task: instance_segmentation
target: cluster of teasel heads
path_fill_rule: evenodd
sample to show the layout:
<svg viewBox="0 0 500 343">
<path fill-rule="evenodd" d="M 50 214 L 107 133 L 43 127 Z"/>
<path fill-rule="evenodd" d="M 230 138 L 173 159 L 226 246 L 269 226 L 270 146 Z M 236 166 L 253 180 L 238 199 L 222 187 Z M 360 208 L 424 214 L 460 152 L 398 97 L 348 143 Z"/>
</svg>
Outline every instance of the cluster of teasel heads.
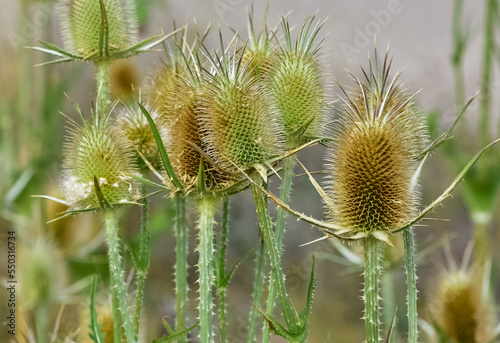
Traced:
<svg viewBox="0 0 500 343">
<path fill-rule="evenodd" d="M 206 50 L 200 35 L 194 45 L 188 45 L 184 36 L 167 55 L 165 65 L 158 70 L 147 96 L 150 106 L 138 107 L 128 104 L 116 120 L 111 117 L 114 107 L 100 100 L 91 120 L 82 119 L 82 125 L 73 124 L 67 141 L 62 186 L 69 214 L 138 203 L 143 199 L 141 181 L 150 168 L 159 176 L 163 162 L 165 176 L 161 176 L 171 193 L 194 194 L 196 198 L 226 196 L 244 189 L 248 183 L 256 183 L 250 175 L 258 175 L 264 182 L 278 163 L 311 142 L 330 136 L 328 189 L 326 193 L 316 184 L 326 203 L 331 220 L 325 223 L 295 212 L 273 195 L 262 190 L 287 211 L 322 228 L 327 235 L 364 242 L 365 248 L 365 317 L 368 343 L 380 341 L 378 293 L 380 270 L 380 241 L 391 244 L 391 236 L 413 224 L 445 198 L 465 173 L 431 206 L 419 213 L 418 178 L 421 166 L 429 152 L 450 137 L 446 133 L 428 147 L 428 136 L 423 114 L 399 83 L 400 73 L 390 79 L 391 60 L 386 56 L 380 69 L 376 60 L 365 75 L 365 82 L 353 77 L 359 87 L 344 94 L 342 116 L 331 135 L 326 129 L 332 102 L 321 54 L 322 41 L 315 39 L 323 24 L 314 25 L 314 15 L 303 23 L 294 41 L 287 19 L 281 19 L 283 38 L 277 32 L 265 30 L 258 36 L 250 28 L 248 42 L 242 45 L 237 34 L 226 47 L 222 42 L 219 53 Z M 67 42 L 65 50 L 48 43 L 37 49 L 60 57 L 56 62 L 81 60 L 94 62 L 100 68 L 116 60 L 147 51 L 167 37 L 150 38 L 138 43 L 134 11 L 130 1 L 111 0 L 87 1 L 62 1 L 64 31 Z M 267 315 L 266 319 L 278 334 L 304 341 L 308 330 L 299 321 L 308 321 L 296 313 L 299 324 L 287 331 Z M 126 297 L 122 297 L 119 310 L 124 324 L 127 341 L 134 341 L 131 324 L 124 319 L 128 314 Z M 111 273 L 121 262 L 112 238 L 110 244 Z M 98 75 L 98 92 L 106 92 L 106 68 L 101 68 Z M 276 264 L 278 254 L 270 251 L 273 273 L 281 267 Z M 212 282 L 211 261 L 205 261 L 207 281 Z M 200 319 L 202 332 L 212 331 L 211 324 Z M 206 255 L 210 260 L 213 240 L 209 235 Z M 118 272 L 112 276 L 116 285 L 121 276 Z M 208 342 L 213 340 L 213 333 L 201 339 Z M 267 250 L 274 251 L 272 238 Z M 106 224 L 116 225 L 106 217 Z"/>
</svg>

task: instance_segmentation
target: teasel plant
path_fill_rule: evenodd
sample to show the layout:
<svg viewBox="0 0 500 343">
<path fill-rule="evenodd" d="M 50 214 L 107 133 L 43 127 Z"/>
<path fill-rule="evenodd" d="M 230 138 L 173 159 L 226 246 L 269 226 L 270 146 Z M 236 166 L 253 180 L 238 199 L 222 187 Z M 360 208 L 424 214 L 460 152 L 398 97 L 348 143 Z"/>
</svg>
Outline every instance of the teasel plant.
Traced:
<svg viewBox="0 0 500 343">
<path fill-rule="evenodd" d="M 326 61 L 322 61 L 322 47 L 323 39 L 318 42 L 317 37 L 325 22 L 316 22 L 316 16 L 312 15 L 302 23 L 297 37 L 294 42 L 289 22 L 285 17 L 281 17 L 281 29 L 283 36 L 282 42 L 271 52 L 269 57 L 262 67 L 264 71 L 263 83 L 266 92 L 271 100 L 272 106 L 279 114 L 280 119 L 284 126 L 285 136 L 285 145 L 287 149 L 293 149 L 303 144 L 318 139 L 322 139 L 324 129 L 327 124 L 327 116 L 332 102 L 329 96 L 331 90 L 327 83 L 328 70 Z M 283 159 L 282 163 L 283 169 L 280 188 L 280 200 L 286 204 L 290 201 L 295 164 L 297 160 L 295 156 L 290 156 Z M 278 209 L 278 214 L 275 226 L 275 240 L 279 254 L 281 257 L 286 218 L 286 212 L 282 209 Z M 275 282 L 271 276 L 269 283 L 269 292 L 266 309 L 268 315 L 272 315 L 275 301 Z M 266 322 L 263 333 L 263 342 L 268 341 L 270 332 L 269 327 Z"/>
<path fill-rule="evenodd" d="M 376 57 L 373 65 L 371 61 L 368 72 L 362 69 L 365 81 L 352 76 L 360 88 L 347 92 L 339 85 L 344 94 L 342 116 L 333 136 L 334 140 L 329 153 L 331 165 L 325 192 L 306 169 L 310 179 L 326 203 L 331 222 L 321 221 L 293 210 L 268 191 L 269 198 L 288 212 L 309 223 L 318 226 L 326 235 L 318 240 L 335 237 L 344 241 L 361 243 L 364 248 L 364 288 L 366 343 L 380 342 L 380 314 L 379 295 L 381 268 L 380 256 L 381 244 L 392 245 L 391 236 L 403 231 L 405 245 L 405 266 L 407 274 L 407 290 L 409 342 L 416 342 L 418 337 L 416 301 L 417 297 L 416 282 L 415 248 L 412 227 L 449 196 L 454 189 L 484 152 L 499 141 L 492 142 L 478 152 L 465 166 L 449 187 L 427 207 L 418 212 L 419 202 L 418 179 L 425 162 L 430 153 L 451 138 L 451 133 L 473 99 L 468 102 L 449 129 L 431 143 L 427 144 L 427 130 L 423 116 L 414 103 L 414 95 L 408 95 L 399 83 L 401 72 L 389 79 L 392 61 L 386 52 L 381 70 Z"/>
<path fill-rule="evenodd" d="M 491 265 L 491 260 L 487 262 L 485 266 L 479 266 L 475 263 L 470 263 L 471 256 L 473 249 L 473 244 L 469 243 L 465 250 L 462 260 L 457 262 L 452 256 L 449 245 L 445 246 L 447 264 L 438 260 L 436 264 L 439 276 L 437 280 L 433 280 L 434 293 L 427 307 L 427 316 L 422 321 L 422 328 L 432 342 L 452 343 L 467 342 L 475 343 L 484 342 L 494 342 L 500 335 L 500 327 L 496 324 L 496 315 L 494 307 L 483 294 L 489 294 Z M 483 278 L 478 278 L 476 268 L 487 271 Z"/>
</svg>

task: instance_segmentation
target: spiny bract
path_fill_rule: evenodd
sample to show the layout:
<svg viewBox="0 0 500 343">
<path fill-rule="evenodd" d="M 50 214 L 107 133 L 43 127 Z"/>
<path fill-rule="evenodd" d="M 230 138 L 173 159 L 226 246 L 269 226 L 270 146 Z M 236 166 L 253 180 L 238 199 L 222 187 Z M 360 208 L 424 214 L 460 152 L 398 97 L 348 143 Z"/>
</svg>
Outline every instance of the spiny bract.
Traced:
<svg viewBox="0 0 500 343">
<path fill-rule="evenodd" d="M 74 53 L 85 57 L 96 53 L 99 49 L 99 42 L 102 22 L 101 15 L 101 8 L 99 0 L 63 0 L 61 3 L 61 12 L 62 30 L 65 37 L 65 43 L 68 50 Z M 133 0 L 103 0 L 106 13 L 109 36 L 109 47 L 113 50 L 122 50 L 128 48 L 137 42 L 138 32 L 138 25 L 135 13 L 135 5 Z"/>
<path fill-rule="evenodd" d="M 136 201 L 140 196 L 140 186 L 137 180 L 132 177 L 136 175 L 140 175 L 133 159 L 133 151 L 123 138 L 113 130 L 109 123 L 98 123 L 93 125 L 87 124 L 74 128 L 66 143 L 65 151 L 64 172 L 62 183 L 63 192 L 71 210 L 75 210 L 101 207 L 98 199 L 94 182 L 94 177 L 96 178 L 100 189 L 106 201 L 110 204 L 125 204 Z"/>
<path fill-rule="evenodd" d="M 357 80 L 359 89 L 346 94 L 345 104 L 340 122 L 334 136 L 335 143 L 331 152 L 331 179 L 328 185 L 331 192 L 331 198 L 328 202 L 328 207 L 334 222 L 342 228 L 341 232 L 353 237 L 360 238 L 372 235 L 386 241 L 389 233 L 405 225 L 416 213 L 419 199 L 418 190 L 412 183 L 412 179 L 419 163 L 419 157 L 425 149 L 427 140 L 427 131 L 423 114 L 413 104 L 412 99 L 397 83 L 400 73 L 392 81 L 388 79 L 392 59 L 388 64 L 386 53 L 383 69 L 379 75 L 372 67 L 370 61 L 370 76 L 366 75 L 366 83 Z"/>
<path fill-rule="evenodd" d="M 292 143 L 300 142 L 307 138 L 320 136 L 325 125 L 325 118 L 327 107 L 327 93 L 325 87 L 325 81 L 323 76 L 325 67 L 319 62 L 319 51 L 321 47 L 321 42 L 313 47 L 314 40 L 322 25 L 318 26 L 312 31 L 310 36 L 307 35 L 314 19 L 314 16 L 304 22 L 296 42 L 292 46 L 289 24 L 283 17 L 282 23 L 285 39 L 285 46 L 278 49 L 272 54 L 267 66 L 265 81 L 266 86 L 274 105 L 278 110 L 283 121 L 288 141 Z M 292 137 L 293 133 L 298 133 L 298 137 Z"/>
<path fill-rule="evenodd" d="M 264 163 L 281 153 L 282 134 L 276 122 L 276 114 L 272 110 L 267 97 L 263 93 L 254 76 L 249 70 L 236 61 L 222 61 L 214 72 L 213 78 L 209 84 L 209 89 L 204 95 L 199 113 L 203 125 L 202 138 L 207 150 L 216 162 L 226 171 L 230 173 L 239 173 L 238 169 L 247 170 L 256 165 Z"/>
</svg>

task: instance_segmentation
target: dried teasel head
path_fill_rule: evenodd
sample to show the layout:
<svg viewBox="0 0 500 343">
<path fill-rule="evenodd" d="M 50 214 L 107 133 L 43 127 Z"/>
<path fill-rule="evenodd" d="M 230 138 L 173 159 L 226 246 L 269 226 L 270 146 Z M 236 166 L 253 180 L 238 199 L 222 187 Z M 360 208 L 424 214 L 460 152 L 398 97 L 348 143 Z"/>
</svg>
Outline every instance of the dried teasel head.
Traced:
<svg viewBox="0 0 500 343">
<path fill-rule="evenodd" d="M 293 43 L 288 21 L 283 17 L 281 24 L 284 36 L 284 43 L 273 52 L 266 67 L 265 80 L 266 87 L 274 106 L 279 112 L 284 125 L 288 145 L 294 146 L 314 137 L 321 136 L 325 125 L 328 106 L 328 89 L 324 75 L 326 67 L 320 60 L 322 41 L 316 43 L 315 39 L 324 23 L 318 23 L 312 28 L 316 16 L 312 16 L 301 25 L 298 38 Z"/>
<path fill-rule="evenodd" d="M 431 314 L 433 318 L 452 342 L 457 343 L 468 342 L 473 343 L 490 342 L 492 338 L 490 327 L 491 311 L 482 300 L 482 282 L 475 277 L 471 271 L 461 270 L 449 272 L 440 280 L 438 288 L 431 310 Z"/>
<path fill-rule="evenodd" d="M 99 0 L 63 0 L 61 3 L 61 15 L 62 29 L 67 50 L 75 54 L 86 57 L 97 53 L 100 45 L 100 35 L 102 23 L 101 8 L 101 4 Z M 135 4 L 133 0 L 102 0 L 105 10 L 108 29 L 108 43 L 110 50 L 123 50 L 131 46 L 137 42 L 138 38 L 138 25 L 136 15 Z"/>
<path fill-rule="evenodd" d="M 386 53 L 382 70 L 376 71 L 370 63 L 370 71 L 368 75 L 363 71 L 366 78 L 365 82 L 355 79 L 360 87 L 346 94 L 345 104 L 334 137 L 334 142 L 330 154 L 331 179 L 327 182 L 331 197 L 327 200 L 328 209 L 333 221 L 343 229 L 338 232 L 353 238 L 362 238 L 371 235 L 386 242 L 391 232 L 405 225 L 416 213 L 419 201 L 418 187 L 412 179 L 419 164 L 419 157 L 423 152 L 427 144 L 427 129 L 423 114 L 414 105 L 412 96 L 408 95 L 398 82 L 400 72 L 391 80 L 389 76 L 392 59 L 389 61 Z"/>
<path fill-rule="evenodd" d="M 111 205 L 127 204 L 136 201 L 140 196 L 140 186 L 138 181 L 132 177 L 140 174 L 134 159 L 133 150 L 120 135 L 109 121 L 105 121 L 92 124 L 86 122 L 80 126 L 75 124 L 65 144 L 65 156 L 63 164 L 64 170 L 62 182 L 62 187 L 66 200 L 71 210 L 79 210 L 103 207 L 100 199 L 95 184 L 96 181 L 105 201 Z"/>
<path fill-rule="evenodd" d="M 154 136 L 150 126 L 146 118 L 143 114 L 140 108 L 136 105 L 125 106 L 123 113 L 117 118 L 117 128 L 122 137 L 126 142 L 126 144 L 132 147 L 136 153 L 136 159 L 141 170 L 147 170 L 148 167 L 144 159 L 151 164 L 152 168 L 158 168 L 160 160 L 158 150 Z M 152 116 L 153 120 L 157 120 L 157 114 L 153 111 L 148 111 Z"/>
<path fill-rule="evenodd" d="M 202 123 L 202 139 L 207 152 L 220 167 L 229 174 L 238 174 L 243 170 L 248 170 L 258 165 L 265 165 L 269 160 L 282 152 L 282 131 L 277 122 L 277 117 L 255 76 L 248 68 L 248 64 L 242 65 L 242 58 L 236 58 L 236 52 L 231 59 L 225 56 L 221 60 L 217 57 L 212 60 L 213 72 L 210 76 L 209 88 L 202 98 L 202 104 L 198 113 Z"/>
</svg>

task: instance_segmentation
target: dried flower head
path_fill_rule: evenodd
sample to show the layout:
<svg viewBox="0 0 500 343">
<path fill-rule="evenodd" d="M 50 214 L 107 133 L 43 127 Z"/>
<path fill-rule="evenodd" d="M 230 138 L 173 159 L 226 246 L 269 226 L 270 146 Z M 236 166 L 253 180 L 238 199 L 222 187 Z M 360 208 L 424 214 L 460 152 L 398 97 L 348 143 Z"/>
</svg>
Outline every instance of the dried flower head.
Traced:
<svg viewBox="0 0 500 343">
<path fill-rule="evenodd" d="M 288 141 L 292 144 L 306 140 L 311 137 L 320 136 L 324 127 L 328 100 L 324 77 L 325 67 L 320 61 L 320 53 L 322 42 L 315 43 L 315 38 L 324 23 L 317 23 L 308 36 L 315 17 L 311 17 L 303 23 L 296 41 L 292 43 L 291 33 L 288 21 L 284 17 L 281 24 L 284 35 L 285 45 L 278 48 L 271 56 L 267 65 L 266 76 L 266 86 L 274 105 L 278 110 L 283 121 Z"/>
<path fill-rule="evenodd" d="M 457 343 L 468 342 L 473 343 L 490 342 L 492 338 L 489 331 L 490 325 L 489 319 L 490 315 L 490 311 L 482 301 L 481 292 L 481 284 L 471 271 L 463 270 L 456 270 L 458 271 L 448 272 L 440 281 L 435 300 L 435 306 L 432 307 L 432 315 L 434 319 L 440 326 L 448 338 Z"/>
<path fill-rule="evenodd" d="M 64 165 L 64 171 L 62 186 L 66 200 L 71 210 L 87 209 L 100 207 L 100 202 L 95 185 L 96 179 L 100 190 L 106 201 L 110 204 L 125 204 L 136 201 L 140 195 L 140 186 L 137 180 L 131 176 L 140 174 L 133 158 L 133 149 L 119 135 L 110 123 L 106 122 L 97 122 L 92 125 L 86 122 L 81 126 L 75 125 L 66 141 Z"/>
<path fill-rule="evenodd" d="M 122 114 L 117 120 L 117 124 L 118 130 L 125 140 L 127 145 L 131 146 L 136 152 L 136 159 L 141 170 L 144 170 L 148 168 L 143 159 L 144 158 L 156 169 L 159 165 L 159 156 L 156 142 L 148 121 L 136 105 L 126 106 Z M 150 111 L 154 119 L 158 119 L 155 112 Z"/>
<path fill-rule="evenodd" d="M 63 0 L 61 6 L 61 19 L 66 46 L 69 51 L 78 55 L 85 56 L 90 56 L 98 52 L 100 43 L 100 35 L 102 23 L 101 8 L 100 0 Z M 138 25 L 136 15 L 134 0 L 102 0 L 105 9 L 108 32 L 108 43 L 110 50 L 123 50 L 131 46 L 137 42 L 138 36 Z"/>
<path fill-rule="evenodd" d="M 419 163 L 419 157 L 426 147 L 427 133 L 424 117 L 412 101 L 413 97 L 408 95 L 398 83 L 400 72 L 390 81 L 389 74 L 392 59 L 388 62 L 386 54 L 382 70 L 378 73 L 373 68 L 370 61 L 370 72 L 369 76 L 363 71 L 366 79 L 364 83 L 355 78 L 360 88 L 346 93 L 345 106 L 334 136 L 335 143 L 332 148 L 330 157 L 332 174 L 328 185 L 332 195 L 327 205 L 333 221 L 344 229 L 340 231 L 356 239 L 372 235 L 387 242 L 388 234 L 406 224 L 416 213 L 419 199 L 418 190 L 411 181 Z"/>
<path fill-rule="evenodd" d="M 217 164 L 229 173 L 239 173 L 238 169 L 247 170 L 258 164 L 264 164 L 268 161 L 282 152 L 282 134 L 276 120 L 276 113 L 272 110 L 268 99 L 263 92 L 254 75 L 246 66 L 242 65 L 241 59 L 234 58 L 230 60 L 224 59 L 212 62 L 214 70 L 209 83 L 209 89 L 204 94 L 198 114 L 202 122 L 202 139 L 207 150 Z"/>
<path fill-rule="evenodd" d="M 136 96 L 140 86 L 140 77 L 136 66 L 129 59 L 123 59 L 112 62 L 110 72 L 110 82 L 111 96 L 115 99 L 128 103 L 136 101 Z"/>
</svg>

